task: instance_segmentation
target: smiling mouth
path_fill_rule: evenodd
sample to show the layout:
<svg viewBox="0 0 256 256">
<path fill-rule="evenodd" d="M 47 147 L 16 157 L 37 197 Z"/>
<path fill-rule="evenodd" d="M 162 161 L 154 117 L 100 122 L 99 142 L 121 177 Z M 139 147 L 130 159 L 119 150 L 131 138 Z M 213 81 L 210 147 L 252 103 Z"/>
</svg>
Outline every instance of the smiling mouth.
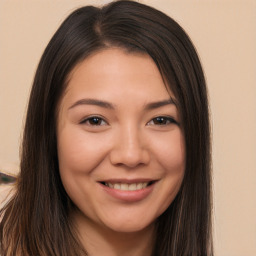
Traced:
<svg viewBox="0 0 256 256">
<path fill-rule="evenodd" d="M 110 188 L 125 191 L 134 191 L 143 189 L 149 186 L 150 186 L 156 182 L 154 181 L 149 181 L 151 182 L 147 182 L 129 183 L 121 183 L 115 182 L 117 183 L 106 182 L 102 182 L 100 183 Z"/>
</svg>

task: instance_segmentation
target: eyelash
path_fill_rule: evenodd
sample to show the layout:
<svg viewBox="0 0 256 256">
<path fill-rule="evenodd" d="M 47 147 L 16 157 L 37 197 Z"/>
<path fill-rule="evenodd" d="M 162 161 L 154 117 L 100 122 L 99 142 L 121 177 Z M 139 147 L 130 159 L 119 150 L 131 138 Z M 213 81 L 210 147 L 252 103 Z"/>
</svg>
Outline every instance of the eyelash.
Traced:
<svg viewBox="0 0 256 256">
<path fill-rule="evenodd" d="M 178 122 L 171 117 L 167 116 L 157 116 L 147 123 L 147 125 L 151 125 L 166 126 L 172 124 L 178 124 Z M 152 123 L 150 122 L 158 122 L 156 123 L 150 124 Z"/>
<path fill-rule="evenodd" d="M 80 124 L 86 124 L 92 126 L 100 126 L 103 124 L 97 124 L 97 122 L 102 122 L 106 123 L 104 125 L 108 124 L 103 118 L 96 116 L 93 116 L 89 117 L 81 121 Z M 93 122 L 95 123 L 92 123 Z"/>
<path fill-rule="evenodd" d="M 178 124 L 178 122 L 171 117 L 167 116 L 158 116 L 150 120 L 147 124 L 148 125 L 153 125 L 164 126 L 172 124 Z M 108 124 L 103 118 L 96 116 L 91 116 L 81 121 L 80 124 L 86 124 L 92 126 L 101 126 L 102 124 L 102 122 L 104 122 L 103 126 Z M 100 124 L 97 123 L 101 122 L 100 123 Z"/>
</svg>

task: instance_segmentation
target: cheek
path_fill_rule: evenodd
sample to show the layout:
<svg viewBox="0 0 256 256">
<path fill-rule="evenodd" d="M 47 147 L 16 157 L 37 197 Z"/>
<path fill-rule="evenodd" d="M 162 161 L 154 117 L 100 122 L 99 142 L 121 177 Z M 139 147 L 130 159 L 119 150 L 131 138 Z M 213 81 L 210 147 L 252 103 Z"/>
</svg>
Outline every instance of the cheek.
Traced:
<svg viewBox="0 0 256 256">
<path fill-rule="evenodd" d="M 80 205 L 84 198 L 90 199 L 90 193 L 93 189 L 91 181 L 94 178 L 91 174 L 101 162 L 104 158 L 106 154 L 103 145 L 99 142 L 103 140 L 99 137 L 98 139 L 93 136 L 86 136 L 85 131 L 69 126 L 64 128 L 58 134 L 57 143 L 58 150 L 59 170 L 63 186 L 71 199 L 76 205 Z"/>
<path fill-rule="evenodd" d="M 74 132 L 72 128 L 68 129 L 64 129 L 59 133 L 58 138 L 58 155 L 60 172 L 69 172 L 74 174 L 79 173 L 83 174 L 90 173 L 98 164 L 104 156 L 106 151 L 106 147 L 100 142 L 102 142 L 101 138 L 94 136 L 86 136 L 85 132 L 82 129 L 81 131 L 76 129 Z"/>
<path fill-rule="evenodd" d="M 176 196 L 179 190 L 183 180 L 185 169 L 185 152 L 184 139 L 183 135 L 180 130 L 178 130 L 170 134 L 170 136 L 166 137 L 164 142 L 158 144 L 157 146 L 158 150 L 157 161 L 164 171 L 163 175 L 164 177 L 161 182 L 161 190 L 159 198 L 159 202 L 161 213 L 165 211 L 169 206 L 172 202 Z"/>
<path fill-rule="evenodd" d="M 158 140 L 156 145 L 155 146 L 157 149 L 158 154 L 157 155 L 158 162 L 163 166 L 167 173 L 183 173 L 185 168 L 185 148 L 184 137 L 180 129 L 178 129 L 172 133 L 167 137 L 163 138 L 163 140 Z"/>
</svg>

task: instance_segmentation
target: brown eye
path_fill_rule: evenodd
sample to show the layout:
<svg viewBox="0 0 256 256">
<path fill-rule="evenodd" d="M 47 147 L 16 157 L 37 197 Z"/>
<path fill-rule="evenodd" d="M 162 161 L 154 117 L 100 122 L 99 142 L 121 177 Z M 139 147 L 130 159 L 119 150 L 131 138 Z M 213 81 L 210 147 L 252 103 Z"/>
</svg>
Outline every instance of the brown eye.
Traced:
<svg viewBox="0 0 256 256">
<path fill-rule="evenodd" d="M 170 117 L 161 116 L 154 118 L 147 124 L 150 125 L 168 125 L 173 123 L 177 124 L 177 122 L 172 118 Z"/>
<path fill-rule="evenodd" d="M 92 126 L 99 126 L 108 124 L 105 122 L 107 121 L 105 121 L 101 118 L 96 116 L 94 117 L 90 117 L 86 119 L 85 119 L 79 124 L 86 124 Z"/>
</svg>

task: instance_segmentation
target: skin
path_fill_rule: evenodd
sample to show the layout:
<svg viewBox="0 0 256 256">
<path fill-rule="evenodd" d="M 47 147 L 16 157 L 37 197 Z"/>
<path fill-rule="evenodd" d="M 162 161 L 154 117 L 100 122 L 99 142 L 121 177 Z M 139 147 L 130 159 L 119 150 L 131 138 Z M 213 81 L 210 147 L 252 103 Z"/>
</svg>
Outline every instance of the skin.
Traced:
<svg viewBox="0 0 256 256">
<path fill-rule="evenodd" d="M 81 240 L 90 255 L 150 255 L 154 242 L 154 225 L 156 220 L 169 206 L 177 194 L 184 176 L 185 160 L 184 138 L 177 108 L 170 98 L 174 98 L 171 91 L 167 91 L 166 87 L 157 67 L 151 58 L 145 54 L 128 53 L 118 48 L 110 48 L 95 53 L 76 66 L 69 76 L 68 85 L 60 103 L 57 126 L 57 134 L 59 165 L 61 178 L 66 192 L 77 207 L 72 216 L 78 229 Z M 134 193 L 136 201 L 129 191 L 117 193 L 121 198 L 108 193 L 100 182 L 109 181 L 114 182 L 133 183 L 147 180 L 154 181 L 146 195 L 141 197 L 140 193 Z M 151 104 L 156 102 L 162 102 L 162 104 Z"/>
</svg>

